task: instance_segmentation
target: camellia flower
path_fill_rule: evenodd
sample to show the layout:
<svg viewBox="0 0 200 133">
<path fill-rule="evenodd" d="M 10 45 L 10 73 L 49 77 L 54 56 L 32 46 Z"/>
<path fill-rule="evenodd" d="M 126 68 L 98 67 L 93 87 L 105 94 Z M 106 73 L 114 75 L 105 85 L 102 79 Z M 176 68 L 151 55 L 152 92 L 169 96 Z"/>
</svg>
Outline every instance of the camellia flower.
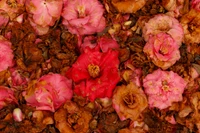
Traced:
<svg viewBox="0 0 200 133">
<path fill-rule="evenodd" d="M 200 12 L 200 0 L 192 0 L 191 3 L 191 7 L 196 10 Z"/>
<path fill-rule="evenodd" d="M 148 102 L 150 107 L 156 107 L 162 110 L 172 105 L 173 101 L 174 102 L 182 101 L 183 97 L 182 98 L 182 94 L 184 91 L 185 86 L 186 88 L 187 83 L 184 79 L 177 74 L 172 71 L 163 71 L 160 69 L 159 69 L 150 74 L 148 74 L 143 80 L 143 87 L 145 88 L 145 92 L 148 96 Z"/>
<path fill-rule="evenodd" d="M 151 58 L 153 63 L 157 66 L 160 67 L 165 70 L 172 66 L 176 61 L 180 59 L 180 55 L 179 46 L 171 36 L 165 33 L 161 32 L 162 33 L 159 33 L 154 36 L 150 36 L 148 41 L 144 47 L 143 51 Z"/>
<path fill-rule="evenodd" d="M 105 19 L 103 16 L 104 11 L 103 7 L 98 0 L 90 0 L 88 3 L 88 0 L 67 0 L 64 4 L 64 8 L 62 13 L 63 21 L 62 20 L 63 25 L 65 25 L 72 34 L 84 35 L 87 34 L 92 34 L 96 32 L 100 32 L 105 29 L 106 24 Z"/>
<path fill-rule="evenodd" d="M 7 68 L 12 66 L 13 64 L 13 59 L 14 55 L 13 54 L 13 50 L 11 48 L 11 44 L 12 46 L 11 42 L 10 42 L 7 40 L 2 36 L 0 36 L 0 71 L 6 70 Z"/>
<path fill-rule="evenodd" d="M 144 109 L 148 106 L 146 95 L 144 93 L 142 89 L 137 86 L 132 82 L 126 86 L 124 85 L 116 87 L 116 88 L 114 91 L 112 100 L 113 104 L 113 107 L 117 113 L 119 117 L 122 121 L 127 119 L 129 118 L 134 121 L 135 119 L 136 121 Z"/>
<path fill-rule="evenodd" d="M 32 105 L 30 106 L 36 107 L 37 110 L 48 110 L 53 112 L 61 106 L 66 100 L 70 100 L 71 99 L 73 94 L 72 87 L 72 81 L 63 76 L 59 74 L 49 74 L 41 77 L 34 85 L 30 85 L 24 95 L 28 105 Z"/>
<path fill-rule="evenodd" d="M 118 55 L 118 51 L 114 51 L 110 49 L 109 51 L 105 53 L 101 53 L 101 52 L 89 49 L 88 49 L 83 53 L 81 54 L 77 60 L 69 70 L 68 69 L 67 76 L 70 77 L 75 83 L 75 87 L 74 92 L 78 95 L 85 97 L 87 97 L 91 100 L 89 101 L 93 101 L 97 98 L 111 97 L 112 96 L 112 92 L 116 85 L 120 79 L 120 77 L 118 69 L 119 64 Z"/>
<path fill-rule="evenodd" d="M 4 86 L 0 86 L 0 109 L 1 109 L 11 103 L 13 103 L 17 104 L 17 101 L 15 97 L 14 98 L 14 93 L 11 89 Z"/>
<path fill-rule="evenodd" d="M 110 49 L 115 49 L 119 48 L 119 44 L 114 40 L 112 38 L 104 37 L 105 36 L 98 38 L 98 39 L 93 36 L 89 36 L 84 38 L 84 42 L 80 45 L 82 53 L 88 46 L 90 49 L 101 50 L 102 52 L 106 52 Z"/>
<path fill-rule="evenodd" d="M 178 20 L 170 16 L 163 14 L 160 14 L 156 15 L 148 21 L 145 25 L 143 29 L 143 37 L 147 43 L 150 37 L 150 36 L 155 35 L 161 32 L 163 32 L 170 35 L 175 41 L 179 46 L 181 46 L 184 34 L 183 29 L 181 25 Z"/>
<path fill-rule="evenodd" d="M 63 5 L 63 1 L 61 0 L 26 0 L 26 8 L 32 23 L 31 23 L 34 28 L 39 30 L 37 30 L 39 34 L 45 34 L 46 31 L 47 32 L 49 31 L 47 30 L 49 26 L 53 26 L 55 23 L 60 17 L 62 10 Z M 45 31 L 44 33 L 42 31 L 44 30 Z"/>
</svg>

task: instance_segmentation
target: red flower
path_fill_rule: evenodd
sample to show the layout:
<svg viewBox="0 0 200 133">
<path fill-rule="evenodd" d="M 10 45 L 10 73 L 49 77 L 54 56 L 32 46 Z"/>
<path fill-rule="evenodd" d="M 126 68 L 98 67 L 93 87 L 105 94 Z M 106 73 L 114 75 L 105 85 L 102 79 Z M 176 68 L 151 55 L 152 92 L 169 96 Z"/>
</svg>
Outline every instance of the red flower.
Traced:
<svg viewBox="0 0 200 133">
<path fill-rule="evenodd" d="M 75 87 L 74 92 L 78 95 L 80 95 L 84 97 L 87 97 L 91 100 L 89 101 L 93 101 L 97 98 L 111 97 L 112 95 L 113 90 L 120 79 L 120 77 L 118 69 L 119 62 L 118 57 L 118 53 L 117 51 L 109 50 L 108 52 L 102 53 L 98 51 L 88 49 L 82 54 L 81 54 L 77 60 L 69 70 L 68 69 L 67 76 L 71 78 L 72 78 L 75 83 Z"/>
</svg>

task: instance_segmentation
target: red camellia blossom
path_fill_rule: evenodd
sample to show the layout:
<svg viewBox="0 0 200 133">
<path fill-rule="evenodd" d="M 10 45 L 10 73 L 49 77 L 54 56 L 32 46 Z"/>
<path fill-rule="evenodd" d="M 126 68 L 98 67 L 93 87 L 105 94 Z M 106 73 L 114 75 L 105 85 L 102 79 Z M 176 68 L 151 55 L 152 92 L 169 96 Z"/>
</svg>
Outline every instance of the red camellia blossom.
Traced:
<svg viewBox="0 0 200 133">
<path fill-rule="evenodd" d="M 0 71 L 6 70 L 7 68 L 12 66 L 13 64 L 13 59 L 14 55 L 13 54 L 13 50 L 11 48 L 11 44 L 12 46 L 11 42 L 10 42 L 7 40 L 2 36 L 0 36 Z"/>
<path fill-rule="evenodd" d="M 64 4 L 64 8 L 62 14 L 63 20 L 62 24 L 66 26 L 71 33 L 80 35 L 91 34 L 92 34 L 96 32 L 100 32 L 105 28 L 106 24 L 105 19 L 103 16 L 104 11 L 103 7 L 98 0 L 93 0 L 87 1 L 89 0 L 66 0 Z"/>
<path fill-rule="evenodd" d="M 15 97 L 14 98 L 14 93 L 11 89 L 4 86 L 0 86 L 0 109 L 1 109 L 7 105 L 11 103 L 17 103 L 17 101 Z"/>
<path fill-rule="evenodd" d="M 71 78 L 72 78 L 75 83 L 75 87 L 74 92 L 78 95 L 80 95 L 84 97 L 87 97 L 91 100 L 89 101 L 93 101 L 97 98 L 111 97 L 112 96 L 112 92 L 116 85 L 120 79 L 120 77 L 118 69 L 119 62 L 118 57 L 118 51 L 116 51 L 109 49 L 109 51 L 104 53 L 97 51 L 89 49 L 88 49 L 83 53 L 81 54 L 77 60 L 69 70 L 68 69 L 67 76 Z"/>
<path fill-rule="evenodd" d="M 26 100 L 28 105 L 30 105 L 34 107 L 36 107 L 37 110 L 48 110 L 53 112 L 61 106 L 66 100 L 70 100 L 71 99 L 73 95 L 72 86 L 72 80 L 70 80 L 63 76 L 59 74 L 50 74 L 42 76 L 35 84 L 29 86 L 27 92 L 25 92 L 25 100 Z"/>
</svg>

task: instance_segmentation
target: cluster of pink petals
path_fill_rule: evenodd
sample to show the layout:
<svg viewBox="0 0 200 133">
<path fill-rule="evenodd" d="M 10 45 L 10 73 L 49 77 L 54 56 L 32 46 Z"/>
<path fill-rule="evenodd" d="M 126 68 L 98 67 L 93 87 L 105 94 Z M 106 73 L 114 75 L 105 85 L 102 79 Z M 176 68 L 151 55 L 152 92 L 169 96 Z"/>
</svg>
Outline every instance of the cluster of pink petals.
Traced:
<svg viewBox="0 0 200 133">
<path fill-rule="evenodd" d="M 192 0 L 191 3 L 191 7 L 197 11 L 199 11 L 200 13 L 200 0 Z"/>
<path fill-rule="evenodd" d="M 103 6 L 98 0 L 93 0 L 87 1 L 89 0 L 66 0 L 64 4 L 64 8 L 62 13 L 63 21 L 62 20 L 63 25 L 65 25 L 72 34 L 84 35 L 88 34 L 92 34 L 97 32 L 101 32 L 105 28 L 106 24 L 105 19 L 103 16 L 104 11 Z"/>
<path fill-rule="evenodd" d="M 84 51 L 70 69 L 68 70 L 67 75 L 70 78 L 75 82 L 75 87 L 74 92 L 78 95 L 85 97 L 88 97 L 90 101 L 94 101 L 97 98 L 102 98 L 106 97 L 110 98 L 112 96 L 112 92 L 116 85 L 120 79 L 120 77 L 118 67 L 119 66 L 118 51 L 115 51 L 110 49 L 106 52 L 105 53 L 101 53 L 100 51 L 93 50 L 88 48 L 88 49 Z"/>
<path fill-rule="evenodd" d="M 172 71 L 162 71 L 161 69 L 157 69 L 159 70 L 156 70 L 152 73 L 147 75 L 143 80 L 143 85 L 145 93 L 148 95 L 148 99 L 149 107 L 156 107 L 162 110 L 172 105 L 173 101 L 174 102 L 182 101 L 183 97 L 182 98 L 182 94 L 184 91 L 185 86 L 186 88 L 187 83 L 184 79 L 177 74 Z"/>
<path fill-rule="evenodd" d="M 48 1 L 44 0 L 26 0 L 26 4 L 25 2 L 27 12 L 29 13 L 29 19 L 31 23 L 31 25 L 35 28 L 36 32 L 40 35 L 45 34 L 48 32 L 49 28 L 49 26 L 53 26 L 55 23 L 60 17 L 62 10 L 63 5 L 63 1 L 61 0 L 50 0 Z"/>
<path fill-rule="evenodd" d="M 143 36 L 146 42 L 149 40 L 150 36 L 155 35 L 159 33 L 163 32 L 171 36 L 179 46 L 181 46 L 184 34 L 183 28 L 177 19 L 173 18 L 173 17 L 163 14 L 159 14 L 157 15 L 156 15 L 148 21 L 145 25 L 143 29 Z"/>
<path fill-rule="evenodd" d="M 22 22 L 17 20 L 22 19 L 23 16 L 21 11 L 23 10 L 24 6 L 25 0 L 12 0 L 8 2 L 8 0 L 1 0 L 0 3 L 0 10 L 2 10 L 6 12 L 9 17 L 11 21 L 16 20 L 19 22 Z"/>
<path fill-rule="evenodd" d="M 110 49 L 117 49 L 119 48 L 119 44 L 114 40 L 112 38 L 104 37 L 104 36 L 97 39 L 96 37 L 92 36 L 87 36 L 89 37 L 85 37 L 83 42 L 80 46 L 80 50 L 81 52 L 85 51 L 88 47 L 91 49 L 99 50 L 103 52 L 107 52 Z"/>
<path fill-rule="evenodd" d="M 67 101 L 65 100 L 69 100 L 71 99 L 73 95 L 72 86 L 72 80 L 68 79 L 65 77 L 59 74 L 49 74 L 41 77 L 33 86 L 29 87 L 29 89 L 24 95 L 28 105 L 30 105 L 34 107 L 36 107 L 37 110 L 46 110 L 54 112 L 57 109 L 64 103 Z"/>
<path fill-rule="evenodd" d="M 0 36 L 0 71 L 6 70 L 7 68 L 12 66 L 13 64 L 13 59 L 14 55 L 13 54 L 13 50 L 11 48 L 11 44 L 12 46 L 11 42 L 10 42 L 7 40 L 2 36 Z"/>
<path fill-rule="evenodd" d="M 12 89 L 11 91 L 11 89 L 4 86 L 0 86 L 0 109 L 1 109 L 11 103 L 13 103 L 17 104 L 17 101 L 15 97 L 14 98 L 14 93 Z"/>
<path fill-rule="evenodd" d="M 11 82 L 11 86 L 14 87 L 22 86 L 27 84 L 28 82 L 28 78 L 27 78 L 24 76 L 20 74 L 20 70 L 18 70 L 15 68 L 10 68 L 9 70 L 11 74 L 10 80 Z"/>
<path fill-rule="evenodd" d="M 157 66 L 163 69 L 163 70 L 167 69 L 176 63 L 176 61 L 180 59 L 180 55 L 179 46 L 171 36 L 165 33 L 161 32 L 153 36 L 150 36 L 148 41 L 145 46 L 143 50 L 147 55 L 147 56 L 151 58 L 153 63 Z"/>
</svg>

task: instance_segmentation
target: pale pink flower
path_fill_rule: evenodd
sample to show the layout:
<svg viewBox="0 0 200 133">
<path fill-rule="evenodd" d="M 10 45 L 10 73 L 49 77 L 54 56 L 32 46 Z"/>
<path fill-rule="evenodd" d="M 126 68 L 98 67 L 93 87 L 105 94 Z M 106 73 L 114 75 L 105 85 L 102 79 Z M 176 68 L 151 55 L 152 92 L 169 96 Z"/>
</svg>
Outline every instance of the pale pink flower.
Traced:
<svg viewBox="0 0 200 133">
<path fill-rule="evenodd" d="M 17 101 L 15 97 L 14 98 L 14 94 L 13 90 L 12 90 L 9 88 L 4 86 L 0 86 L 0 109 L 1 109 L 11 103 L 13 103 L 17 104 Z"/>
<path fill-rule="evenodd" d="M 64 8 L 62 13 L 63 21 L 62 20 L 63 25 L 65 25 L 72 34 L 84 35 L 87 34 L 94 34 L 94 33 L 103 31 L 106 25 L 105 18 L 103 17 L 104 9 L 102 4 L 97 0 L 89 0 L 91 1 L 85 0 L 66 0 L 64 4 Z"/>
<path fill-rule="evenodd" d="M 183 28 L 177 19 L 174 18 L 170 16 L 163 14 L 160 14 L 156 15 L 148 21 L 145 25 L 143 29 L 143 36 L 146 42 L 147 41 L 148 41 L 150 37 L 150 36 L 155 35 L 161 32 L 163 32 L 170 35 L 175 41 L 179 46 L 181 46 L 184 34 Z"/>
<path fill-rule="evenodd" d="M 26 4 L 25 2 L 27 12 L 29 13 L 29 16 L 32 22 L 33 23 L 35 23 L 36 27 L 35 25 L 36 28 L 39 27 L 39 29 L 44 28 L 46 28 L 50 26 L 53 26 L 55 23 L 60 17 L 62 10 L 63 5 L 63 1 L 61 0 L 26 0 Z M 31 24 L 33 25 L 35 24 Z M 44 34 L 43 32 L 42 34 Z"/>
<path fill-rule="evenodd" d="M 152 73 L 147 75 L 143 80 L 143 85 L 145 93 L 148 95 L 148 99 L 149 107 L 156 107 L 162 110 L 172 105 L 173 102 L 177 102 L 182 101 L 183 98 L 182 95 L 187 84 L 187 82 L 181 77 L 176 73 L 175 73 L 172 71 L 162 71 L 161 69 L 157 69 L 159 70 L 156 70 Z"/>
<path fill-rule="evenodd" d="M 59 74 L 49 74 L 43 76 L 34 84 L 29 86 L 28 89 L 28 90 L 24 95 L 28 105 L 30 105 L 34 107 L 36 107 L 37 110 L 48 110 L 53 112 L 57 109 L 64 103 L 67 101 L 65 100 L 69 100 L 71 99 L 73 95 L 72 86 L 72 80 L 70 80 L 63 76 Z"/>
<path fill-rule="evenodd" d="M 200 0 L 192 0 L 191 3 L 191 7 L 196 10 L 200 12 Z"/>
<path fill-rule="evenodd" d="M 154 36 L 150 36 L 148 41 L 144 47 L 143 51 L 151 58 L 153 63 L 157 66 L 165 70 L 166 69 L 167 69 L 176 63 L 176 61 L 180 59 L 180 53 L 178 44 L 175 41 L 170 35 L 160 32 L 162 33 L 159 33 Z"/>
<path fill-rule="evenodd" d="M 14 55 L 13 54 L 13 50 L 11 48 L 11 44 L 12 46 L 11 42 L 10 42 L 7 40 L 2 36 L 0 36 L 0 71 L 6 70 L 7 68 L 12 66 L 13 64 L 13 59 Z"/>
</svg>

